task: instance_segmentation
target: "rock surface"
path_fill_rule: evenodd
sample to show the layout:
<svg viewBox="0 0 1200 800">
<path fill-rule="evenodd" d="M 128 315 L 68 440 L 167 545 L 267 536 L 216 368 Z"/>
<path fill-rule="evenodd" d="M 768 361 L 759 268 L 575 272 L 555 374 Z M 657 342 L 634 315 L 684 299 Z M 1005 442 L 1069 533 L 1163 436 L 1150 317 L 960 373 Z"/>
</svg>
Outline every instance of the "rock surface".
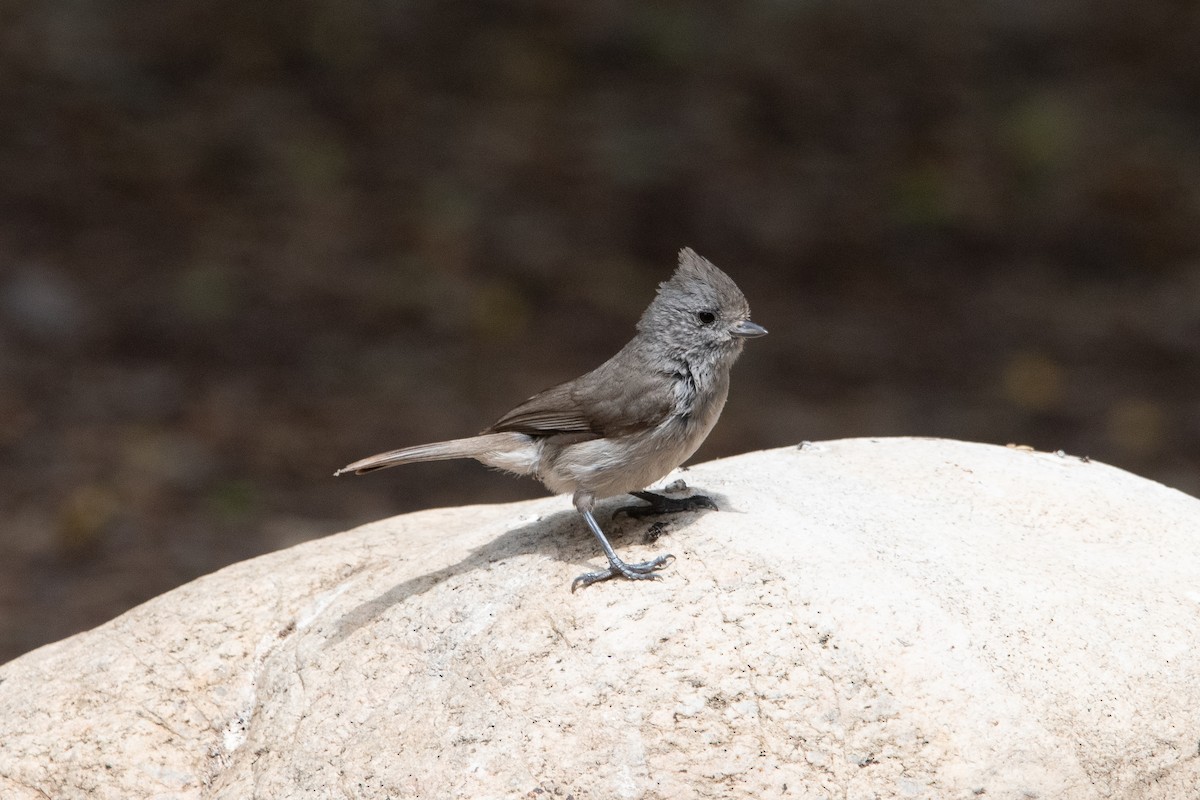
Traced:
<svg viewBox="0 0 1200 800">
<path fill-rule="evenodd" d="M 397 517 L 226 568 L 147 603 L 97 629 L 48 646 L 0 667 L 0 798 L 487 798 L 518 797 L 633 798 L 1170 798 L 1195 797 L 1200 781 L 1200 501 L 1108 466 L 1068 456 L 938 440 L 843 440 L 757 453 L 696 466 L 681 476 L 714 497 L 724 511 L 674 518 L 657 544 L 641 543 L 647 521 L 605 522 L 620 553 L 637 560 L 668 549 L 679 557 L 658 583 L 607 582 L 570 594 L 570 579 L 603 559 L 566 498 L 431 511 Z"/>
</svg>

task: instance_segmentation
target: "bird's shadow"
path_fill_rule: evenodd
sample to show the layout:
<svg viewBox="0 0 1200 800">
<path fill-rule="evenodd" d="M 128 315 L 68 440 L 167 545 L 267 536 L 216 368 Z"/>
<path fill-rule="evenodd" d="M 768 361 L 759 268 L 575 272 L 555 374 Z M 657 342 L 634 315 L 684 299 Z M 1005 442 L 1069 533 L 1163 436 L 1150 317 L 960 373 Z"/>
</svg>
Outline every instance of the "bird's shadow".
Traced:
<svg viewBox="0 0 1200 800">
<path fill-rule="evenodd" d="M 580 513 L 572 509 L 554 513 L 508 531 L 472 550 L 470 554 L 457 562 L 399 583 L 378 596 L 364 602 L 340 616 L 325 645 L 337 645 L 392 607 L 429 590 L 443 581 L 511 557 L 531 553 L 547 553 L 560 562 L 578 564 L 583 570 L 601 551 Z M 649 530 L 659 521 L 668 521 L 672 535 L 690 526 L 702 515 L 695 512 L 669 514 L 654 518 L 635 519 L 624 515 L 613 517 L 614 512 L 623 507 L 638 504 L 629 498 L 615 497 L 598 504 L 596 514 L 609 541 L 618 551 L 640 537 L 647 540 Z M 727 508 L 727 498 L 721 494 L 705 492 L 722 509 Z M 562 577 L 564 591 L 569 590 L 573 575 Z"/>
</svg>

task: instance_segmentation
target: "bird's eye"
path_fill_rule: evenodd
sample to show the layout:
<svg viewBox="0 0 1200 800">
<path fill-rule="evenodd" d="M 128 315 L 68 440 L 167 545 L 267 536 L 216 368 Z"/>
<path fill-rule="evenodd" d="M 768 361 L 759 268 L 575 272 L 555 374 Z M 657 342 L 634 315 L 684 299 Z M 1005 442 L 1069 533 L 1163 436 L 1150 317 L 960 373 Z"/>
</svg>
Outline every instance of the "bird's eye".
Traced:
<svg viewBox="0 0 1200 800">
<path fill-rule="evenodd" d="M 700 322 L 705 325 L 712 324 L 716 319 L 716 315 L 714 312 L 707 310 L 697 312 L 697 317 Z"/>
</svg>

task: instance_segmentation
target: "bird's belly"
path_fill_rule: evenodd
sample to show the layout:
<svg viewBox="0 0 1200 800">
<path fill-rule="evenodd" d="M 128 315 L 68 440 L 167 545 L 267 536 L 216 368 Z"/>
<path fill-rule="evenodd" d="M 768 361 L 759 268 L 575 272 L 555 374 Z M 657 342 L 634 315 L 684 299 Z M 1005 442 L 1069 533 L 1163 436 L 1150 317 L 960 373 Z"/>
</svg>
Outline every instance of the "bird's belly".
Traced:
<svg viewBox="0 0 1200 800">
<path fill-rule="evenodd" d="M 672 418 L 653 430 L 630 436 L 598 439 L 566 445 L 551 453 L 548 448 L 543 453 L 539 478 L 554 493 L 571 493 L 581 489 L 592 494 L 598 499 L 639 490 L 661 479 L 691 456 L 709 432 L 686 419 Z"/>
</svg>

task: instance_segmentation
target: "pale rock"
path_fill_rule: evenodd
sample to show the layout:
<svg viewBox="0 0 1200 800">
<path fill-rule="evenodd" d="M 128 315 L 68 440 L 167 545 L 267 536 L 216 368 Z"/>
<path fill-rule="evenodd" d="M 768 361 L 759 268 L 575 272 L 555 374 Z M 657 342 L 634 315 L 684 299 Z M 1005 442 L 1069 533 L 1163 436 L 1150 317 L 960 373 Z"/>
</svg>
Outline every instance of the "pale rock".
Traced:
<svg viewBox="0 0 1200 800">
<path fill-rule="evenodd" d="M 1200 793 L 1200 501 L 1117 469 L 1069 456 L 939 440 L 894 439 L 827 442 L 724 459 L 674 475 L 713 495 L 723 511 L 675 518 L 656 545 L 640 544 L 646 522 L 605 522 L 623 556 L 640 560 L 667 549 L 679 557 L 658 582 L 611 581 L 570 594 L 571 578 L 602 560 L 568 498 L 429 511 L 397 517 L 232 566 L 157 598 L 92 631 L 40 649 L 0 668 L 0 798 L 29 798 L 706 798 L 924 798 L 1177 800 Z M 405 481 L 399 471 L 372 480 Z"/>
</svg>

